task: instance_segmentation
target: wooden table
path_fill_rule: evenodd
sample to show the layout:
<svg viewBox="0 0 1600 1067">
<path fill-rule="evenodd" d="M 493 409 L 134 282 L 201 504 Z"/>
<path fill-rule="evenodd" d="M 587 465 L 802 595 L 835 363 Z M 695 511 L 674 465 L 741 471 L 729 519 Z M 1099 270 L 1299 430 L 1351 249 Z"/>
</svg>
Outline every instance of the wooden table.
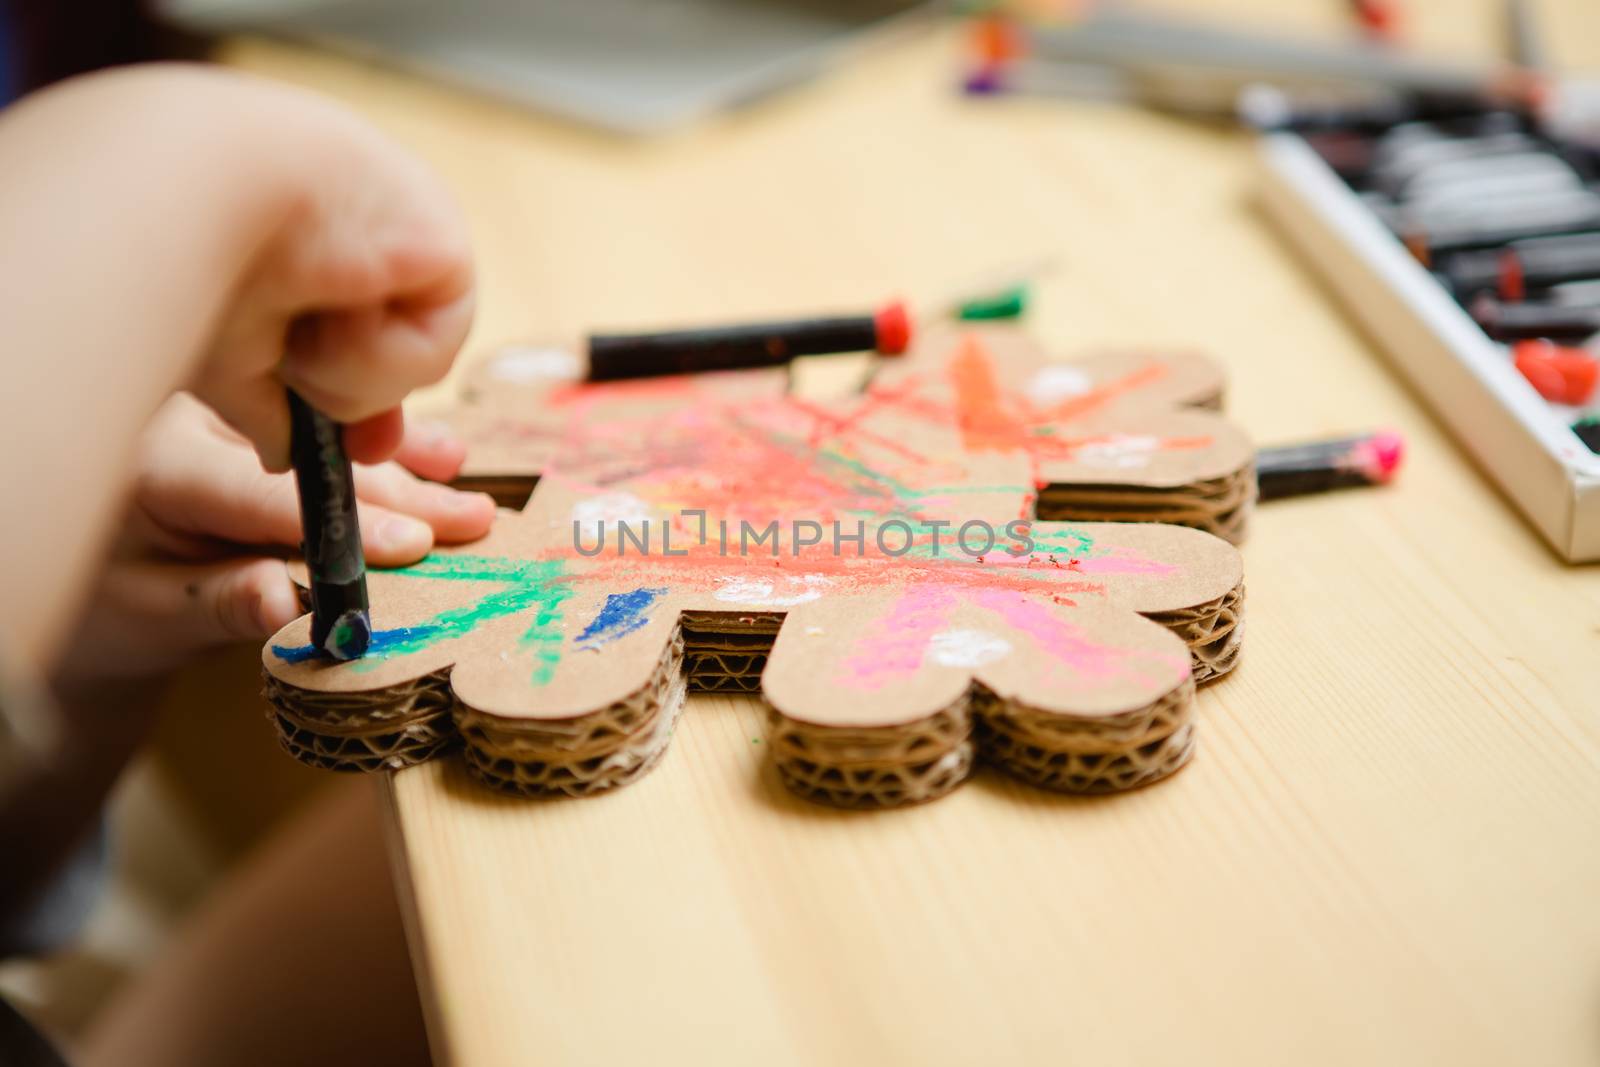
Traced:
<svg viewBox="0 0 1600 1067">
<path fill-rule="evenodd" d="M 763 759 L 761 711 L 752 699 L 694 696 L 664 765 L 635 787 L 585 802 L 522 803 L 472 787 L 455 761 L 397 774 L 390 790 L 418 965 L 440 1058 L 463 1064 L 1453 1063 L 1592 1064 L 1600 1047 L 1600 569 L 1563 567 L 1468 463 L 1256 214 L 1246 137 L 1131 111 L 1040 102 L 968 103 L 955 94 L 957 39 L 932 33 L 739 116 L 657 142 L 623 142 L 380 70 L 297 49 L 247 42 L 229 48 L 231 62 L 319 88 L 364 111 L 431 160 L 458 190 L 477 231 L 484 291 L 477 346 L 529 334 L 863 305 L 894 292 L 925 294 L 1019 260 L 1054 257 L 1031 327 L 1059 350 L 1110 342 L 1196 346 L 1221 358 L 1234 376 L 1228 411 L 1263 442 L 1393 424 L 1413 446 L 1398 487 L 1276 503 L 1260 509 L 1246 549 L 1250 628 L 1242 668 L 1200 695 L 1201 754 L 1173 781 L 1119 798 L 1052 797 L 987 772 L 933 806 L 872 816 L 828 811 L 790 798 Z M 1415 35 L 1444 49 L 1491 46 L 1496 4 L 1413 5 Z M 1548 11 L 1554 47 L 1565 62 L 1600 66 L 1600 16 L 1583 0 Z M 1348 33 L 1344 5 L 1328 0 L 1270 17 Z M 1231 14 L 1275 9 L 1269 0 L 1196 5 Z"/>
</svg>

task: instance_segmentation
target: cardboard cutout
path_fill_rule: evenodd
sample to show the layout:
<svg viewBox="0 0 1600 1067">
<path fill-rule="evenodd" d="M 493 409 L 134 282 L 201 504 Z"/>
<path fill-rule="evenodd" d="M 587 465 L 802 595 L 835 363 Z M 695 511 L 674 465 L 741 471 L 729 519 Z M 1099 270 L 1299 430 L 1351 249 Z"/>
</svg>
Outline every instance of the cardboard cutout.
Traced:
<svg viewBox="0 0 1600 1067">
<path fill-rule="evenodd" d="M 340 665 L 314 655 L 305 618 L 278 633 L 264 652 L 268 694 L 284 745 L 301 759 L 336 768 L 398 767 L 426 759 L 459 739 L 476 778 L 516 792 L 585 794 L 631 782 L 661 758 L 688 688 L 760 691 L 772 709 L 771 751 L 785 783 L 807 797 L 856 808 L 930 800 L 959 784 L 979 756 L 1045 788 L 1094 793 L 1152 782 L 1183 765 L 1193 750 L 1193 686 L 1232 669 L 1240 635 L 1243 563 L 1231 544 L 1200 530 L 1158 523 L 1040 521 L 1038 514 L 1176 518 L 1238 536 L 1251 501 L 1251 447 L 1221 417 L 1182 405 L 1216 402 L 1221 376 L 1199 358 L 1108 355 L 1074 363 L 1049 362 L 1012 331 L 991 328 L 938 333 L 850 400 L 819 405 L 786 394 L 784 372 L 744 372 L 591 386 L 542 376 L 540 351 L 504 351 L 478 368 L 454 420 L 471 447 L 464 480 L 527 506 L 503 513 L 485 540 L 369 577 L 376 635 L 365 659 Z"/>
</svg>

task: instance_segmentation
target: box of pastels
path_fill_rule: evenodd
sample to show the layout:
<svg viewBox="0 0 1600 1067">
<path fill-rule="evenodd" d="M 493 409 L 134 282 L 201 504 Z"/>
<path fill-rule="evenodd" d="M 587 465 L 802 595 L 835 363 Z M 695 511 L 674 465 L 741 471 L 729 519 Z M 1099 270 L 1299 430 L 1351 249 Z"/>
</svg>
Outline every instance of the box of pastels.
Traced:
<svg viewBox="0 0 1600 1067">
<path fill-rule="evenodd" d="M 1600 367 L 1593 350 L 1600 317 L 1600 155 L 1545 136 L 1527 117 L 1509 112 L 1435 113 L 1417 109 L 1391 116 L 1313 116 L 1262 136 L 1263 202 L 1269 213 L 1474 458 L 1565 560 L 1600 560 Z"/>
</svg>

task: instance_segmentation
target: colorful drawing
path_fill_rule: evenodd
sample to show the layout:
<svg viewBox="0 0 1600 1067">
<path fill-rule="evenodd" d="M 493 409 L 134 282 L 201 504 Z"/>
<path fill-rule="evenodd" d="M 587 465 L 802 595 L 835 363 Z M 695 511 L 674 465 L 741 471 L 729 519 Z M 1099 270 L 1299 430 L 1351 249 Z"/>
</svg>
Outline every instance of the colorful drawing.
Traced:
<svg viewBox="0 0 1600 1067">
<path fill-rule="evenodd" d="M 1220 397 L 1220 375 L 1200 358 L 1114 354 L 1066 364 L 1042 359 L 1019 334 L 989 327 L 935 335 L 849 400 L 818 405 L 786 394 L 784 372 L 748 372 L 592 386 L 538 377 L 524 350 L 480 366 L 454 419 L 472 446 L 466 480 L 526 506 L 504 514 L 485 541 L 370 577 L 376 640 L 364 660 L 336 666 L 311 654 L 306 619 L 280 633 L 263 654 L 274 715 L 286 744 L 300 759 L 335 767 L 406 766 L 461 741 L 470 770 L 483 781 L 515 792 L 584 794 L 631 782 L 662 757 L 686 688 L 761 692 L 773 710 L 772 751 L 781 777 L 804 796 L 848 806 L 883 806 L 933 798 L 960 783 L 978 755 L 1044 787 L 1089 792 L 1128 787 L 1171 774 L 1192 752 L 1192 686 L 1228 671 L 1237 657 L 1243 574 L 1237 550 L 1213 534 L 1162 522 L 1064 521 L 1164 517 L 1238 537 L 1250 504 L 1250 445 L 1218 415 L 1195 408 Z"/>
</svg>

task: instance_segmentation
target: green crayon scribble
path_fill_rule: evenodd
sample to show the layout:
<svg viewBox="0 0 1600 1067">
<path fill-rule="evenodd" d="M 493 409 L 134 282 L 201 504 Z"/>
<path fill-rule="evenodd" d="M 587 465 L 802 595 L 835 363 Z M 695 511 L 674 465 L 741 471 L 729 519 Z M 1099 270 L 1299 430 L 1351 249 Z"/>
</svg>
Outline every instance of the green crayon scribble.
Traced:
<svg viewBox="0 0 1600 1067">
<path fill-rule="evenodd" d="M 356 669 L 371 669 L 379 661 L 424 650 L 440 642 L 464 637 L 482 624 L 533 609 L 533 619 L 518 641 L 522 647 L 533 647 L 536 665 L 530 681 L 538 687 L 549 683 L 561 658 L 563 603 L 574 594 L 562 560 L 520 560 L 503 557 L 429 554 L 421 562 L 383 572 L 400 578 L 493 583 L 499 585 L 467 606 L 445 610 L 397 634 L 397 639 L 385 644 L 375 655 L 369 654 Z"/>
<path fill-rule="evenodd" d="M 1033 531 L 1035 552 L 1060 553 L 1076 558 L 1084 558 L 1105 553 L 1103 549 L 1097 550 L 1093 537 L 1081 530 L 1069 527 L 1041 533 L 1036 527 Z"/>
<path fill-rule="evenodd" d="M 565 636 L 561 623 L 562 617 L 561 604 L 573 593 L 568 583 L 560 583 L 549 590 L 551 595 L 544 601 L 530 625 L 519 640 L 520 647 L 533 648 L 536 666 L 530 680 L 536 686 L 543 686 L 549 683 L 561 659 L 561 651 Z"/>
</svg>

